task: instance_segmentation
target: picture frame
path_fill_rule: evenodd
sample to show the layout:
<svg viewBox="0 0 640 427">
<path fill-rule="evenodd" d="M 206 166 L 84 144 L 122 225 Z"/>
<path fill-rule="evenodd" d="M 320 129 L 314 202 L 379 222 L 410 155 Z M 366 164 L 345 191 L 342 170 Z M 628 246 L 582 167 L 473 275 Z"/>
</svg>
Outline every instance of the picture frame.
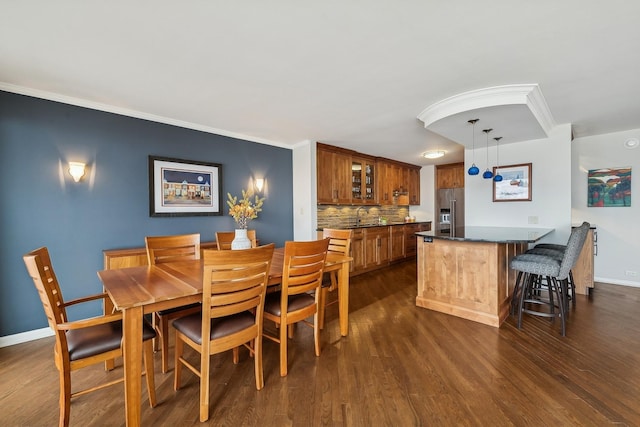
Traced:
<svg viewBox="0 0 640 427">
<path fill-rule="evenodd" d="M 222 164 L 154 156 L 149 156 L 149 204 L 151 217 L 207 216 L 222 215 Z"/>
<path fill-rule="evenodd" d="M 532 201 L 532 163 L 525 163 L 523 164 L 518 164 L 493 167 L 494 178 L 498 172 L 503 178 L 500 182 L 493 181 L 493 202 Z"/>
</svg>

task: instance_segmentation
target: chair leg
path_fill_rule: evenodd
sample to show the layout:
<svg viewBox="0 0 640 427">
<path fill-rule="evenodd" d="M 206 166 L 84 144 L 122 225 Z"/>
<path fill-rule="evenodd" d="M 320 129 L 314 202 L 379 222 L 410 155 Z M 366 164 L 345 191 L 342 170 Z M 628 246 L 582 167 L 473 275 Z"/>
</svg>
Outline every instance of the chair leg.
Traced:
<svg viewBox="0 0 640 427">
<path fill-rule="evenodd" d="M 161 356 L 162 372 L 167 373 L 169 369 L 169 365 L 168 361 L 169 353 L 168 347 L 169 323 L 167 316 L 160 316 L 160 325 L 161 335 L 160 333 Z"/>
<path fill-rule="evenodd" d="M 157 352 L 160 348 L 160 347 L 159 343 L 161 339 L 162 334 L 161 336 L 162 331 L 160 330 L 159 323 L 159 319 L 158 321 L 159 315 L 155 312 L 151 314 L 152 325 L 154 329 L 157 333 L 155 337 L 153 339 L 153 348 L 154 352 Z"/>
<path fill-rule="evenodd" d="M 287 342 L 288 340 L 287 333 L 290 328 L 287 327 L 287 325 L 281 324 L 279 330 L 280 334 L 280 373 L 281 377 L 287 376 Z"/>
<path fill-rule="evenodd" d="M 328 291 L 328 288 L 324 287 L 320 287 L 320 295 L 318 307 L 319 313 L 319 327 L 320 329 L 324 329 L 325 310 Z"/>
<path fill-rule="evenodd" d="M 233 364 L 238 364 L 239 362 L 239 347 L 234 347 L 232 351 L 233 357 Z"/>
<path fill-rule="evenodd" d="M 565 300 L 562 295 L 562 285 L 558 283 L 558 281 L 554 276 L 552 279 L 553 284 L 549 283 L 551 284 L 548 286 L 552 286 L 557 296 L 559 302 L 559 306 L 561 321 L 561 335 L 566 337 L 566 327 Z"/>
<path fill-rule="evenodd" d="M 210 381 L 209 377 L 210 367 L 210 355 L 208 351 L 204 352 L 204 345 L 200 349 L 201 364 L 200 369 L 200 422 L 206 422 L 209 418 L 209 390 Z"/>
<path fill-rule="evenodd" d="M 518 271 L 516 279 L 512 296 L 510 311 L 511 316 L 517 314 L 517 309 L 519 302 L 519 297 L 523 287 L 521 283 L 522 279 L 523 273 L 522 271 Z"/>
<path fill-rule="evenodd" d="M 316 356 L 320 356 L 320 342 L 319 338 L 320 334 L 319 327 L 319 314 L 317 310 L 314 316 L 313 324 L 314 338 L 315 354 Z"/>
<path fill-rule="evenodd" d="M 154 369 L 153 350 L 153 346 L 152 342 L 148 340 L 149 341 L 144 342 L 144 361 L 146 378 L 147 390 L 148 388 L 149 403 L 152 408 L 156 406 L 156 395 L 155 386 Z"/>
<path fill-rule="evenodd" d="M 262 335 L 260 332 L 257 337 L 253 341 L 253 347 L 254 365 L 256 384 L 256 389 L 261 390 L 264 386 L 263 364 L 262 361 Z"/>
<path fill-rule="evenodd" d="M 174 354 L 175 352 L 174 359 L 174 390 L 176 391 L 180 388 L 181 378 L 182 364 L 180 360 L 182 356 L 183 352 L 184 344 L 181 338 L 176 333 L 175 345 Z"/>
<path fill-rule="evenodd" d="M 71 377 L 69 369 L 60 369 L 59 372 L 60 389 L 59 404 L 59 427 L 68 427 L 70 419 L 70 411 L 71 389 Z"/>
</svg>

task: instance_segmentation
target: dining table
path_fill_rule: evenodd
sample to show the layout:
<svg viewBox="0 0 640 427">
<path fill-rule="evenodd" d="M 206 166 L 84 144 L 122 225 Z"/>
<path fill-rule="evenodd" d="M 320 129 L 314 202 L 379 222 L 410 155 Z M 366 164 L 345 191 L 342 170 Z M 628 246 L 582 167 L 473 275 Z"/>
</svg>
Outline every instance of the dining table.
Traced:
<svg viewBox="0 0 640 427">
<path fill-rule="evenodd" d="M 98 271 L 98 276 L 115 309 L 122 312 L 123 322 L 123 354 L 126 426 L 139 426 L 141 417 L 141 387 L 143 342 L 142 337 L 143 315 L 202 301 L 203 275 L 203 260 L 191 260 Z M 328 252 L 326 258 L 324 272 L 338 271 L 339 322 L 341 336 L 348 336 L 349 266 L 353 258 L 345 255 Z M 275 287 L 281 283 L 284 259 L 284 248 L 275 248 L 269 272 L 268 287 Z"/>
</svg>

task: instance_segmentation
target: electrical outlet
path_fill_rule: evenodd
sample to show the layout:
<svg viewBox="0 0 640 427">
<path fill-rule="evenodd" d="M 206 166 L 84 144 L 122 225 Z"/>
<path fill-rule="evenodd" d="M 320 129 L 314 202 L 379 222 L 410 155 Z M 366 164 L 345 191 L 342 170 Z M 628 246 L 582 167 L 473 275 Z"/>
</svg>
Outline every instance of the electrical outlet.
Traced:
<svg viewBox="0 0 640 427">
<path fill-rule="evenodd" d="M 529 216 L 528 219 L 528 224 L 538 224 L 538 216 Z"/>
<path fill-rule="evenodd" d="M 626 276 L 635 277 L 637 277 L 638 273 L 636 271 L 632 271 L 626 270 L 628 271 L 625 271 Z"/>
</svg>

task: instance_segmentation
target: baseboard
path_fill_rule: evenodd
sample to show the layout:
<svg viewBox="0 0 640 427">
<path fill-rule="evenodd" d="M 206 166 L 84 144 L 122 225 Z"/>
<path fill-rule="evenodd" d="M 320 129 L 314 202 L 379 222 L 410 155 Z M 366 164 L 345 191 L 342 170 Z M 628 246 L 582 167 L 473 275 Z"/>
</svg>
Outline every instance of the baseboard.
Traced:
<svg viewBox="0 0 640 427">
<path fill-rule="evenodd" d="M 598 282 L 610 284 L 627 286 L 634 287 L 640 287 L 640 282 L 634 281 L 622 280 L 607 278 L 595 277 L 593 281 Z"/>
<path fill-rule="evenodd" d="M 0 337 L 0 348 L 35 340 L 46 337 L 53 336 L 53 331 L 48 327 L 39 329 L 11 335 Z"/>
</svg>

